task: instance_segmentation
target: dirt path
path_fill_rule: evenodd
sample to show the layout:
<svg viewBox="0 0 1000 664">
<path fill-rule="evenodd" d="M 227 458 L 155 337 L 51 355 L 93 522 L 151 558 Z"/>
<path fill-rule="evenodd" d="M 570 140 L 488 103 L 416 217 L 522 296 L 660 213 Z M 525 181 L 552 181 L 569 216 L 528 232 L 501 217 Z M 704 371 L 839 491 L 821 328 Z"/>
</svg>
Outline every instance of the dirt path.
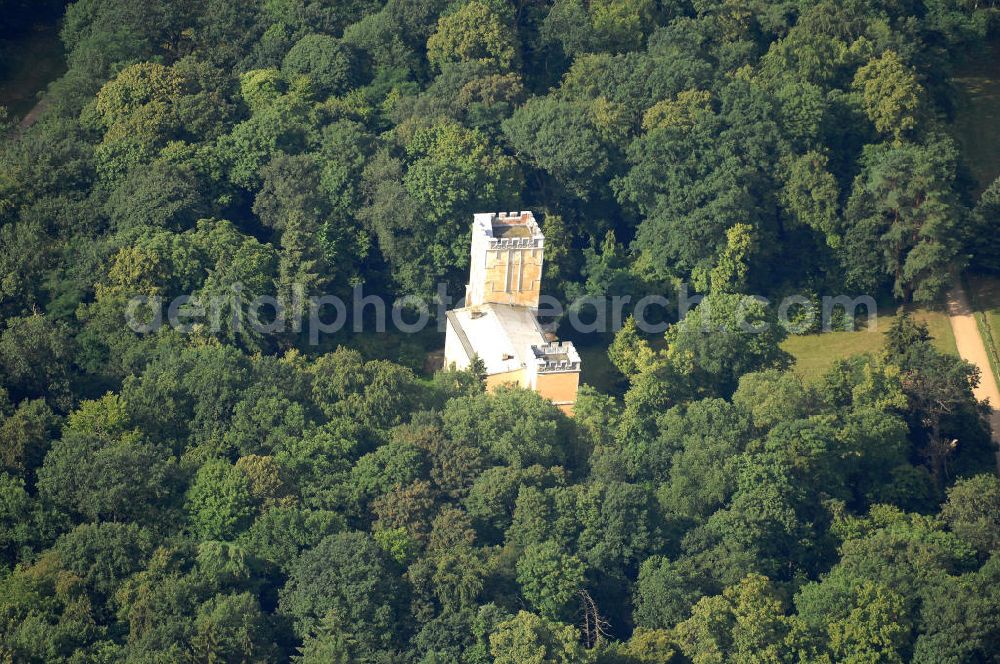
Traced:
<svg viewBox="0 0 1000 664">
<path fill-rule="evenodd" d="M 994 442 L 1000 445 L 1000 390 L 990 365 L 989 358 L 966 294 L 960 285 L 955 285 L 948 295 L 948 309 L 950 321 L 960 356 L 980 369 L 981 376 L 979 385 L 974 392 L 977 399 L 981 401 L 988 401 L 992 408 L 990 419 Z M 1000 472 L 1000 450 L 997 450 L 997 465 Z"/>
</svg>

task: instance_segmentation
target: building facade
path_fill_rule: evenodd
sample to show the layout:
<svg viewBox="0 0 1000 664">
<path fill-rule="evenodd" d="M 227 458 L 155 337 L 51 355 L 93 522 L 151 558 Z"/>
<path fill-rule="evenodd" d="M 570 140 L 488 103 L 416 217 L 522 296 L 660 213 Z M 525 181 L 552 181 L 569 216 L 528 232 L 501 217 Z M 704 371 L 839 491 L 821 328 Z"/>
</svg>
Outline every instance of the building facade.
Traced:
<svg viewBox="0 0 1000 664">
<path fill-rule="evenodd" d="M 470 278 L 466 290 L 465 306 L 447 312 L 445 365 L 465 370 L 478 357 L 485 367 L 487 390 L 509 383 L 534 390 L 554 403 L 567 414 L 571 414 L 576 400 L 581 366 L 580 356 L 571 342 L 558 342 L 544 331 L 537 318 L 540 297 L 545 238 L 530 211 L 474 214 L 472 233 Z"/>
</svg>

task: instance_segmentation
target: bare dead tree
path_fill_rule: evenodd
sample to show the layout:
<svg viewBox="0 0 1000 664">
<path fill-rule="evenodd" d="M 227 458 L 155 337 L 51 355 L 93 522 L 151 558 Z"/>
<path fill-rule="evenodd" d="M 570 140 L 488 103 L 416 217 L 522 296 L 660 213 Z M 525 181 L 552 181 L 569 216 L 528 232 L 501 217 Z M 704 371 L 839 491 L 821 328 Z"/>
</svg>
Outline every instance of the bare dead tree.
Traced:
<svg viewBox="0 0 1000 664">
<path fill-rule="evenodd" d="M 581 627 L 585 647 L 590 649 L 609 636 L 608 631 L 610 624 L 600 614 L 596 603 L 586 590 L 577 591 L 581 599 L 582 620 Z"/>
</svg>

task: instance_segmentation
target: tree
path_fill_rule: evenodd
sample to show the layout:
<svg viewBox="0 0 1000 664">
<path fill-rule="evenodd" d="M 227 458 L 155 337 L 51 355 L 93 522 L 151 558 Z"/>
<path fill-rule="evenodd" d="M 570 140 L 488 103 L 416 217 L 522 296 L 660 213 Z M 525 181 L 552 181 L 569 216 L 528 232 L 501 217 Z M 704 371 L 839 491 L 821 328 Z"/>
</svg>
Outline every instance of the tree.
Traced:
<svg viewBox="0 0 1000 664">
<path fill-rule="evenodd" d="M 302 664 L 350 664 L 357 656 L 357 642 L 346 634 L 341 627 L 341 621 L 336 612 L 330 612 L 324 617 L 319 626 L 306 636 L 300 649 L 300 655 L 292 660 Z"/>
<path fill-rule="evenodd" d="M 338 40 L 327 35 L 311 34 L 303 37 L 293 45 L 284 57 L 283 70 L 290 78 L 297 76 L 307 76 L 319 96 L 337 95 L 345 92 L 352 87 L 353 71 L 352 57 L 348 49 Z"/>
<path fill-rule="evenodd" d="M 690 518 L 706 518 L 723 505 L 735 489 L 736 484 L 734 474 L 738 455 L 743 452 L 751 438 L 750 422 L 744 412 L 721 399 L 708 399 L 674 407 L 659 419 L 660 435 L 655 446 L 643 455 L 637 455 L 636 466 L 645 466 L 654 472 L 652 480 L 661 483 L 657 494 L 660 502 L 674 515 Z"/>
<path fill-rule="evenodd" d="M 683 545 L 703 573 L 723 585 L 731 585 L 748 574 L 763 574 L 775 579 L 787 578 L 800 569 L 812 569 L 822 561 L 825 551 L 819 546 L 827 543 L 821 538 L 814 539 L 807 536 L 816 526 L 807 517 L 823 515 L 817 509 L 818 498 L 805 491 L 800 481 L 793 477 L 782 460 L 771 455 L 746 455 L 739 460 L 737 487 L 728 505 L 712 514 L 703 525 L 687 535 Z"/>
<path fill-rule="evenodd" d="M 835 586 L 833 582 L 807 585 L 795 598 L 799 614 L 813 629 L 818 631 L 833 661 L 858 662 L 864 661 L 889 663 L 902 662 L 910 630 L 902 597 L 891 589 L 868 581 L 845 586 Z"/>
<path fill-rule="evenodd" d="M 548 40 L 561 43 L 563 50 L 569 55 L 589 52 L 634 50 L 641 47 L 647 35 L 657 23 L 659 8 L 656 3 L 645 0 L 557 0 L 543 23 L 543 33 Z"/>
<path fill-rule="evenodd" d="M 296 505 L 292 506 L 277 505 L 261 513 L 248 530 L 243 533 L 240 541 L 250 555 L 279 567 L 287 573 L 295 560 L 303 551 L 312 548 L 325 537 L 345 530 L 344 518 L 339 514 L 326 510 L 313 510 Z"/>
<path fill-rule="evenodd" d="M 541 398 L 535 392 L 518 388 L 501 390 L 494 393 L 453 399 L 446 405 L 441 415 L 445 434 L 452 439 L 463 440 L 486 451 L 492 460 L 523 468 L 537 463 L 545 466 L 564 465 L 573 450 L 573 441 L 568 420 L 549 402 Z"/>
<path fill-rule="evenodd" d="M 444 434 L 438 423 L 430 425 L 412 423 L 409 427 L 405 426 L 395 430 L 394 438 L 413 442 L 430 453 L 431 463 L 430 477 L 438 488 L 454 498 L 462 498 L 467 495 L 472 484 L 487 464 L 486 454 L 484 450 L 463 440 L 452 439 Z"/>
<path fill-rule="evenodd" d="M 774 121 L 773 101 L 756 89 L 734 80 L 722 91 L 718 110 L 695 113 L 692 124 L 656 126 L 639 136 L 627 147 L 628 172 L 616 181 L 615 192 L 620 203 L 635 205 L 643 218 L 637 229 L 634 249 L 657 276 L 691 278 L 695 289 L 708 291 L 709 277 L 727 243 L 727 230 L 738 224 L 747 224 L 758 248 L 768 249 L 770 238 L 777 235 L 774 194 L 782 145 L 779 130 Z M 751 283 L 768 272 L 767 250 L 754 254 L 749 263 L 747 280 Z"/>
<path fill-rule="evenodd" d="M 342 618 L 341 629 L 345 637 L 355 640 L 367 655 L 391 647 L 404 633 L 402 608 L 405 604 L 404 588 L 386 555 L 367 534 L 356 532 L 345 532 L 328 536 L 302 555 L 294 565 L 287 583 L 281 593 L 280 611 L 294 620 L 296 632 L 303 636 L 314 630 L 325 616 L 333 611 Z"/>
<path fill-rule="evenodd" d="M 822 611 L 847 617 L 857 596 L 852 584 L 868 581 L 890 590 L 904 600 L 902 610 L 895 610 L 895 621 L 905 626 L 917 619 L 925 596 L 933 596 L 937 587 L 955 584 L 955 576 L 974 569 L 977 565 L 975 551 L 953 533 L 947 532 L 938 520 L 915 514 L 909 514 L 887 506 L 874 506 L 865 517 L 849 517 L 836 526 L 842 539 L 840 560 L 822 581 L 823 588 L 809 589 L 810 600 L 818 603 L 812 613 Z M 799 613 L 806 614 L 806 608 L 801 604 Z M 913 636 L 907 628 L 904 639 Z"/>
<path fill-rule="evenodd" d="M 678 653 L 678 649 L 669 632 L 665 630 L 653 630 L 637 627 L 628 641 L 619 645 L 611 651 L 613 653 L 611 661 L 620 661 L 630 664 L 662 664 L 666 662 L 671 662 Z"/>
<path fill-rule="evenodd" d="M 484 470 L 475 481 L 470 489 L 469 494 L 463 502 L 470 515 L 475 522 L 480 539 L 486 541 L 502 541 L 504 532 L 510 527 L 519 495 L 522 487 L 547 488 L 566 485 L 566 472 L 560 467 L 545 468 L 541 464 L 523 468 L 518 466 L 495 466 Z"/>
<path fill-rule="evenodd" d="M 57 534 L 67 528 L 66 519 L 36 497 L 29 494 L 22 479 L 10 476 L 6 473 L 0 473 L 0 562 L 11 569 L 18 561 L 28 559 L 33 551 L 38 551 L 55 540 Z"/>
<path fill-rule="evenodd" d="M 521 610 L 516 616 L 499 624 L 489 636 L 490 650 L 497 664 L 543 664 L 547 663 L 570 664 L 587 661 L 585 653 L 578 640 L 574 629 L 570 626 L 548 621 L 534 614 Z"/>
<path fill-rule="evenodd" d="M 154 548 L 154 539 L 151 530 L 138 525 L 109 522 L 107 523 L 83 524 L 59 538 L 52 549 L 57 555 L 60 567 L 67 573 L 75 576 L 86 590 L 97 607 L 113 599 L 116 593 L 127 578 L 143 569 Z"/>
<path fill-rule="evenodd" d="M 764 371 L 746 374 L 740 377 L 738 387 L 732 398 L 733 403 L 751 415 L 754 426 L 761 430 L 767 430 L 782 422 L 806 417 L 810 411 L 814 409 L 816 396 L 811 388 L 805 385 L 800 377 L 792 372 L 770 369 Z"/>
<path fill-rule="evenodd" d="M 256 511 L 257 502 L 254 498 L 249 477 L 239 468 L 222 459 L 208 461 L 199 468 L 188 490 L 185 503 L 193 531 L 202 540 L 224 540 L 231 539 L 250 526 Z"/>
<path fill-rule="evenodd" d="M 595 483 L 588 486 L 575 488 L 567 493 L 575 498 L 575 505 L 560 505 L 559 515 L 564 524 L 570 508 L 580 528 L 577 546 L 580 558 L 592 569 L 596 569 L 613 578 L 634 578 L 638 571 L 640 561 L 663 546 L 662 523 L 651 491 L 644 486 L 621 482 Z"/>
<path fill-rule="evenodd" d="M 401 529 L 405 531 L 410 541 L 420 546 L 424 545 L 430 530 L 434 511 L 436 495 L 429 481 L 418 481 L 405 486 L 396 485 L 392 490 L 375 499 L 372 503 L 371 507 L 378 520 L 372 525 L 375 531 Z"/>
<path fill-rule="evenodd" d="M 1000 260 L 1000 247 L 997 243 L 998 235 L 996 231 L 1000 222 L 1000 176 L 982 192 L 975 207 L 964 245 L 972 252 L 972 262 L 978 269 L 993 270 Z"/>
<path fill-rule="evenodd" d="M 428 469 L 426 454 L 423 450 L 412 444 L 394 441 L 380 447 L 358 459 L 351 472 L 351 487 L 356 494 L 363 499 L 370 500 L 389 493 L 396 488 L 412 484 L 425 477 Z"/>
<path fill-rule="evenodd" d="M 726 231 L 726 244 L 718 258 L 718 262 L 708 275 L 708 280 L 710 292 L 735 293 L 741 292 L 745 287 L 749 265 L 754 243 L 751 227 L 745 224 L 737 224 Z"/>
<path fill-rule="evenodd" d="M 572 619 L 579 592 L 583 589 L 585 568 L 582 562 L 574 556 L 563 553 L 560 547 L 553 541 L 528 546 L 517 563 L 517 579 L 526 598 L 531 604 L 544 618 L 555 621 L 567 621 Z"/>
<path fill-rule="evenodd" d="M 896 52 L 889 50 L 858 69 L 853 82 L 853 88 L 860 93 L 862 106 L 875 127 L 881 133 L 893 135 L 897 141 L 916 128 L 923 103 L 924 92 L 913 72 L 905 65 Z"/>
<path fill-rule="evenodd" d="M 181 92 L 182 81 L 179 75 L 170 68 L 158 63 L 149 62 L 132 65 L 124 69 L 98 93 L 94 110 L 99 120 L 108 129 L 150 103 L 167 101 Z"/>
<path fill-rule="evenodd" d="M 676 98 L 661 101 L 655 104 L 646 111 L 643 117 L 643 129 L 649 131 L 656 128 L 679 127 L 693 128 L 699 120 L 699 116 L 712 113 L 711 98 L 711 92 L 700 90 L 687 90 L 678 94 Z"/>
<path fill-rule="evenodd" d="M 508 209 L 518 202 L 522 176 L 515 160 L 504 154 L 479 131 L 469 130 L 453 122 L 441 122 L 415 131 L 406 143 L 406 162 L 395 159 L 385 152 L 377 154 L 366 167 L 362 179 L 367 205 L 357 214 L 377 239 L 382 254 L 390 264 L 394 278 L 405 291 L 429 299 L 442 279 L 457 279 L 457 271 L 468 263 L 469 221 L 473 213 L 483 209 Z"/>
<path fill-rule="evenodd" d="M 168 449 L 148 441 L 139 432 L 130 432 L 116 439 L 106 440 L 94 434 L 69 431 L 53 444 L 38 472 L 38 489 L 40 494 L 68 513 L 94 521 L 105 520 L 131 520 L 152 523 L 167 505 L 176 490 L 174 464 Z"/>
<path fill-rule="evenodd" d="M 120 620 L 127 625 L 130 636 L 127 646 L 127 654 L 133 657 L 149 659 L 160 658 L 182 658 L 193 633 L 193 620 L 198 604 L 211 594 L 204 581 L 194 569 L 197 552 L 194 542 L 172 544 L 156 548 L 145 568 L 124 582 L 117 596 L 120 607 Z"/>
<path fill-rule="evenodd" d="M 361 123 L 350 120 L 340 120 L 324 127 L 319 152 L 321 157 L 322 171 L 320 178 L 320 185 L 330 200 L 331 212 L 335 218 L 352 218 L 362 205 L 361 192 L 361 175 L 366 162 L 374 151 L 375 139 Z M 363 258 L 362 248 L 367 239 L 359 237 L 356 249 L 357 259 Z"/>
<path fill-rule="evenodd" d="M 954 433 L 974 440 L 975 427 L 970 431 L 961 426 L 960 412 L 976 409 L 976 401 L 972 393 L 979 381 L 978 369 L 960 358 L 943 354 L 932 345 L 925 324 L 916 323 L 906 314 L 895 320 L 887 334 L 885 358 L 901 369 L 901 387 L 909 402 L 910 416 L 922 432 L 921 451 L 940 486 L 948 470 L 948 459 L 955 454 L 958 438 Z"/>
<path fill-rule="evenodd" d="M 690 615 L 691 608 L 702 595 L 697 574 L 682 563 L 674 564 L 664 556 L 651 556 L 644 561 L 640 569 L 634 597 L 635 605 L 633 612 L 633 618 L 639 627 L 651 630 L 672 628 Z"/>
<path fill-rule="evenodd" d="M 971 365 L 937 350 L 927 330 L 900 314 L 877 352 L 835 361 L 820 380 L 805 383 L 790 370 L 782 338 L 812 313 L 796 303 L 791 326 L 776 322 L 777 300 L 798 292 L 814 302 L 838 289 L 922 302 L 945 290 L 954 268 L 996 269 L 1000 185 L 989 186 L 972 211 L 971 182 L 943 125 L 963 107 L 950 82 L 966 61 L 985 60 L 989 22 L 1000 0 L 859 1 L 619 0 L 74 0 L 6 0 L 0 29 L 0 61 L 37 15 L 59 22 L 66 70 L 47 86 L 34 123 L 17 129 L 0 115 L 0 662 L 341 662 L 414 664 L 732 662 L 989 662 L 1000 652 L 1000 522 L 994 451 Z M 433 336 L 337 332 L 338 349 L 300 332 L 294 302 L 303 295 L 413 295 L 430 305 L 440 283 L 459 293 L 467 275 L 470 215 L 522 207 L 543 212 L 545 288 L 566 298 L 609 295 L 606 313 L 635 314 L 606 351 L 619 373 L 589 359 L 571 419 L 530 389 L 486 389 L 482 361 L 466 371 L 417 372 Z M 634 306 L 653 294 L 673 296 L 691 312 L 679 322 L 657 302 L 646 323 L 672 323 L 661 340 L 643 336 Z M 160 303 L 164 326 L 148 333 L 134 332 L 125 313 L 150 314 Z M 193 296 L 178 321 L 166 310 L 177 295 Z M 359 324 L 381 317 L 368 300 Z M 588 320 L 593 299 L 569 312 Z M 136 312 L 134 296 L 154 298 Z"/>
<path fill-rule="evenodd" d="M 468 630 L 469 614 L 476 608 L 479 598 L 485 587 L 490 567 L 490 561 L 486 552 L 474 546 L 476 538 L 471 519 L 464 511 L 446 506 L 435 516 L 425 552 L 407 569 L 407 576 L 414 589 L 412 608 L 414 614 L 418 619 L 438 613 L 442 622 L 454 628 L 461 624 Z M 417 638 L 429 638 L 430 632 L 422 632 Z"/>
<path fill-rule="evenodd" d="M 264 224 L 279 231 L 282 250 L 279 265 L 278 284 L 283 301 L 288 309 L 293 299 L 293 287 L 300 286 L 308 297 L 325 291 L 325 287 L 336 282 L 334 264 L 328 261 L 323 242 L 314 241 L 328 222 L 329 206 L 321 191 L 319 181 L 320 175 L 317 160 L 310 155 L 287 156 L 282 154 L 275 157 L 262 171 L 263 185 L 254 202 L 254 211 Z"/>
<path fill-rule="evenodd" d="M 0 392 L 0 463 L 4 470 L 23 477 L 31 477 L 35 469 L 41 464 L 50 445 L 58 421 L 54 413 L 42 399 L 22 401 L 17 408 L 8 414 L 3 413 L 6 397 L 4 393 Z"/>
<path fill-rule="evenodd" d="M 810 482 L 813 490 L 819 495 L 843 499 L 849 498 L 850 494 L 844 478 L 848 467 L 844 457 L 848 454 L 841 442 L 835 420 L 831 417 L 818 415 L 803 419 L 779 424 L 771 430 L 763 444 L 764 448 L 785 462 L 790 473 L 801 482 Z"/>
<path fill-rule="evenodd" d="M 741 375 L 769 368 L 785 368 L 790 358 L 778 345 L 785 335 L 784 329 L 774 320 L 774 314 L 759 301 L 748 296 L 717 293 L 708 296 L 684 318 L 668 330 L 666 357 L 697 389 L 727 397 L 735 391 Z"/>
<path fill-rule="evenodd" d="M 1000 548 L 1000 530 L 997 526 L 1000 521 L 1000 481 L 994 476 L 985 474 L 958 480 L 947 492 L 948 497 L 941 509 L 941 517 L 948 525 L 950 529 L 964 541 L 975 547 L 983 556 L 988 555 Z"/>
<path fill-rule="evenodd" d="M 192 228 L 197 220 L 206 216 L 206 205 L 197 176 L 189 167 L 157 159 L 146 169 L 135 169 L 115 189 L 107 200 L 108 215 L 117 229 L 127 233 L 134 233 L 149 228 L 168 228 L 177 232 Z"/>
<path fill-rule="evenodd" d="M 0 632 L 3 636 L 0 645 L 10 658 L 25 661 L 66 660 L 76 652 L 85 653 L 107 636 L 106 628 L 98 622 L 97 610 L 87 595 L 85 586 L 77 576 L 61 569 L 56 555 L 48 555 L 31 565 L 20 569 L 0 581 Z"/>
<path fill-rule="evenodd" d="M 785 608 L 767 577 L 749 574 L 737 583 L 725 589 L 721 595 L 701 598 L 694 607 L 690 618 L 676 626 L 674 633 L 683 654 L 692 661 L 701 664 L 730 661 L 754 661 L 787 662 L 795 661 L 799 645 L 794 641 L 797 628 L 795 619 L 785 616 Z"/>
<path fill-rule="evenodd" d="M 71 390 L 72 358 L 75 352 L 74 342 L 64 324 L 50 319 L 42 314 L 36 313 L 31 316 L 7 319 L 5 328 L 0 333 L 0 383 L 15 403 L 27 398 L 44 398 L 54 409 L 64 412 L 69 410 L 73 399 Z"/>
<path fill-rule="evenodd" d="M 405 417 L 422 403 L 422 395 L 419 382 L 412 370 L 390 362 L 377 360 L 365 362 L 356 350 L 339 347 L 335 352 L 320 356 L 309 368 L 308 372 L 312 379 L 312 400 L 327 417 L 334 418 L 340 416 L 348 417 L 373 430 L 390 427 L 402 423 Z"/>
<path fill-rule="evenodd" d="M 427 42 L 427 56 L 430 63 L 440 69 L 453 62 L 473 62 L 483 64 L 495 71 L 506 72 L 516 65 L 518 45 L 512 30 L 489 3 L 474 0 L 463 4 L 453 12 L 442 16 L 438 22 L 437 29 Z"/>
<path fill-rule="evenodd" d="M 95 150 L 99 170 L 108 180 L 116 180 L 125 176 L 135 167 L 152 161 L 169 140 L 177 137 L 181 124 L 173 104 L 181 92 L 183 81 L 180 75 L 172 69 L 161 64 L 151 62 L 134 64 L 122 70 L 115 79 L 106 84 L 98 94 L 93 110 L 97 124 L 105 130 L 103 140 Z"/>
<path fill-rule="evenodd" d="M 885 274 L 891 279 L 894 296 L 906 301 L 931 302 L 949 285 L 950 270 L 964 262 L 958 241 L 958 230 L 963 211 L 956 202 L 953 190 L 955 150 L 949 139 L 942 139 L 926 146 L 909 144 L 869 146 L 862 159 L 864 170 L 855 180 L 845 215 L 847 225 L 841 255 L 846 267 L 848 283 L 861 289 L 874 289 L 882 284 Z M 881 250 L 873 253 L 871 247 Z"/>
<path fill-rule="evenodd" d="M 928 592 L 921 613 L 921 618 L 926 626 L 917 638 L 913 650 L 913 661 L 921 664 L 933 662 L 972 660 L 986 658 L 1000 645 L 998 637 L 997 615 L 1000 599 L 996 584 L 1000 570 L 999 559 L 994 555 L 976 572 L 949 579 Z"/>
<path fill-rule="evenodd" d="M 218 594 L 198 606 L 194 624 L 194 633 L 191 639 L 189 655 L 192 659 L 216 661 L 246 661 L 250 658 L 272 659 L 280 656 L 280 651 L 273 641 L 272 626 L 268 614 L 263 612 L 256 597 L 247 592 Z"/>
<path fill-rule="evenodd" d="M 614 156 L 613 147 L 605 140 L 596 124 L 592 104 L 562 99 L 551 95 L 532 99 L 516 110 L 512 117 L 503 123 L 504 134 L 518 153 L 546 172 L 571 194 L 585 201 L 610 195 L 606 188 L 607 175 L 612 169 Z"/>
<path fill-rule="evenodd" d="M 811 228 L 823 234 L 829 246 L 836 247 L 840 241 L 840 189 L 837 180 L 829 171 L 829 158 L 821 153 L 811 151 L 788 162 L 783 173 L 784 182 L 780 197 L 784 210 L 796 224 Z"/>
<path fill-rule="evenodd" d="M 414 229 L 413 239 L 431 248 L 433 275 L 439 279 L 449 274 L 442 260 L 450 260 L 452 265 L 465 266 L 468 252 L 468 221 L 474 210 L 507 207 L 518 200 L 521 174 L 513 159 L 503 154 L 478 131 L 469 131 L 454 123 L 444 123 L 416 132 L 406 146 L 409 165 L 403 178 L 403 184 L 409 196 L 415 201 L 428 229 Z M 376 226 L 381 243 L 383 236 L 381 228 Z M 388 258 L 403 258 L 390 252 Z M 411 261 L 414 254 L 407 254 L 406 259 Z M 422 249 L 415 254 L 426 253 L 426 247 Z M 410 251 L 417 249 L 417 245 L 410 245 Z"/>
</svg>

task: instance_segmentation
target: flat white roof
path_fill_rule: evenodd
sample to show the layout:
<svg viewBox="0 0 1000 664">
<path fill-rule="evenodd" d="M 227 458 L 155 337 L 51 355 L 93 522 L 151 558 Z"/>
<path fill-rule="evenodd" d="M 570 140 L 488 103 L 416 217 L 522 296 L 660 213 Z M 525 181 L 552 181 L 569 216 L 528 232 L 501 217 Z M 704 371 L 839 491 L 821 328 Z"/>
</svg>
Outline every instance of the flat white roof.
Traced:
<svg viewBox="0 0 1000 664">
<path fill-rule="evenodd" d="M 478 355 L 485 364 L 487 374 L 491 375 L 518 370 L 536 360 L 531 346 L 543 346 L 548 343 L 533 311 L 525 307 L 488 303 L 481 305 L 452 310 L 447 313 L 469 356 Z"/>
</svg>

